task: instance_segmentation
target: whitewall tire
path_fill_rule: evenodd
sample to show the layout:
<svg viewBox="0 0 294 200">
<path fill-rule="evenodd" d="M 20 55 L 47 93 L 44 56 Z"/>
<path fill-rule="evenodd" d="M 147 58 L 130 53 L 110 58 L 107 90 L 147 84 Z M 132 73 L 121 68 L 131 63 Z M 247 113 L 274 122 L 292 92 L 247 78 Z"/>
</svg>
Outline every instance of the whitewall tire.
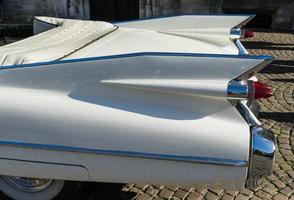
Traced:
<svg viewBox="0 0 294 200">
<path fill-rule="evenodd" d="M 61 180 L 39 179 L 25 178 L 9 176 L 0 176 L 0 189 L 4 195 L 12 199 L 17 200 L 45 200 L 70 199 L 78 189 L 81 183 L 77 182 L 70 182 Z"/>
</svg>

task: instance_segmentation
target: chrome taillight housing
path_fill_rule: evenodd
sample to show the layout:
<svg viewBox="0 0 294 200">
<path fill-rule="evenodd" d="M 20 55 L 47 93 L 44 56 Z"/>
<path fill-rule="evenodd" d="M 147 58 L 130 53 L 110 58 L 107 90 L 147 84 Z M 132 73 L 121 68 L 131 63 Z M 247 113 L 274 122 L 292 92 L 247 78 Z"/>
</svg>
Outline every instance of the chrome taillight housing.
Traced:
<svg viewBox="0 0 294 200">
<path fill-rule="evenodd" d="M 272 88 L 268 85 L 264 83 L 262 83 L 258 81 L 249 81 L 251 80 L 243 81 L 239 81 L 233 80 L 229 83 L 227 92 L 228 94 L 228 99 L 233 100 L 239 100 L 246 99 L 250 100 L 264 98 L 268 98 L 272 96 L 273 95 L 272 90 Z"/>
<path fill-rule="evenodd" d="M 233 28 L 232 28 L 230 32 L 230 38 L 233 39 L 245 38 L 249 38 L 254 37 L 254 32 L 251 31 L 247 29 Z"/>
<path fill-rule="evenodd" d="M 233 100 L 238 100 L 247 99 L 248 97 L 249 92 L 249 88 L 247 82 L 248 81 L 238 81 L 232 80 L 228 85 L 227 93 L 228 99 Z"/>
</svg>

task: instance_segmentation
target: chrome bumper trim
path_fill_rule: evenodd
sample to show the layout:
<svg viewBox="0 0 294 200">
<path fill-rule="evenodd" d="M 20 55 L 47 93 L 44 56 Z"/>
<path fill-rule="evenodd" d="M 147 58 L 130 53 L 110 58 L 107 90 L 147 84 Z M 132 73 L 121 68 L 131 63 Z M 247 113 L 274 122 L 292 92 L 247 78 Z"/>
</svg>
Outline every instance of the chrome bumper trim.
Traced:
<svg viewBox="0 0 294 200">
<path fill-rule="evenodd" d="M 250 189 L 254 189 L 258 187 L 260 184 L 261 178 L 266 177 L 272 174 L 276 148 L 276 140 L 274 134 L 270 131 L 258 126 L 252 128 L 252 142 L 251 146 L 252 146 L 251 152 L 250 161 L 248 172 L 248 175 L 245 186 Z"/>
</svg>

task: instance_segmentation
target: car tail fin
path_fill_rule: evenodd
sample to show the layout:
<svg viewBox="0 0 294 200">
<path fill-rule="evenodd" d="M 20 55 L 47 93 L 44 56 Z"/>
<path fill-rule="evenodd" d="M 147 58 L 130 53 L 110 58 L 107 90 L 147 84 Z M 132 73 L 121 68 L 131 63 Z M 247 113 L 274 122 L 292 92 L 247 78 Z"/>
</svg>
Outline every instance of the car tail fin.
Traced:
<svg viewBox="0 0 294 200">
<path fill-rule="evenodd" d="M 245 70 L 239 75 L 237 76 L 229 82 L 228 87 L 228 99 L 233 100 L 239 100 L 246 99 L 248 100 L 262 98 L 267 98 L 273 95 L 272 94 L 271 87 L 266 84 L 256 81 L 249 80 L 250 78 L 267 65 L 272 61 L 272 57 L 268 56 L 263 56 L 261 57 L 256 57 L 260 59 L 264 59 L 263 61 L 261 60 L 261 62 L 253 67 L 250 67 Z"/>
<path fill-rule="evenodd" d="M 254 15 L 181 15 L 183 16 L 164 17 L 148 19 L 127 21 L 121 22 L 116 22 L 115 24 L 120 27 L 129 28 L 149 30 L 164 32 L 167 31 L 186 31 L 196 29 L 216 29 L 221 28 L 228 29 L 235 28 L 237 29 L 242 27 L 250 21 L 256 16 Z"/>
<path fill-rule="evenodd" d="M 114 24 L 119 27 L 124 28 L 145 30 L 152 31 L 156 31 L 162 33 L 171 35 L 200 41 L 219 46 L 219 47 L 232 50 L 230 53 L 234 54 L 239 52 L 240 54 L 244 52 L 245 55 L 247 52 L 241 44 L 236 45 L 234 40 L 238 40 L 238 39 L 243 37 L 244 32 L 241 28 L 251 20 L 253 19 L 255 15 L 184 15 L 182 16 L 166 17 L 150 19 L 137 20 L 133 21 L 121 22 Z"/>
<path fill-rule="evenodd" d="M 252 56 L 252 58 L 255 58 L 260 61 L 259 64 L 256 65 L 252 67 L 247 68 L 247 69 L 240 73 L 240 75 L 236 76 L 235 79 L 238 80 L 247 80 L 265 67 L 273 61 L 273 57 L 271 56 L 264 55 L 262 56 Z"/>
</svg>

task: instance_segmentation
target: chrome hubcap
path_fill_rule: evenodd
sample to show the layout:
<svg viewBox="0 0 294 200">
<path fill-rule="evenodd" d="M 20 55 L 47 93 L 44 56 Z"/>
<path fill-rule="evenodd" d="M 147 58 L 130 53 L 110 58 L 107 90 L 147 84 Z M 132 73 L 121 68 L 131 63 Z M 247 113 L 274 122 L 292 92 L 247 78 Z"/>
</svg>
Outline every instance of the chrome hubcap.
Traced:
<svg viewBox="0 0 294 200">
<path fill-rule="evenodd" d="M 11 176 L 2 176 L 5 181 L 14 188 L 21 191 L 28 192 L 39 192 L 49 187 L 53 180 L 51 179 L 40 179 L 19 177 Z"/>
</svg>

